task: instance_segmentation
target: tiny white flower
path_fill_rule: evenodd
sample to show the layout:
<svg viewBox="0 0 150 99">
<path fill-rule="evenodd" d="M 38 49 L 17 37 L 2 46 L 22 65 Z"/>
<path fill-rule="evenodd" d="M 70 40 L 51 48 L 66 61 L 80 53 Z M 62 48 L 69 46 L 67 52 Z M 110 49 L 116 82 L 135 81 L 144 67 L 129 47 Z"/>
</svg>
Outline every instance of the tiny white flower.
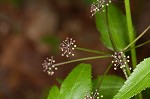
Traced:
<svg viewBox="0 0 150 99">
<path fill-rule="evenodd" d="M 62 56 L 67 56 L 65 57 L 74 56 L 73 51 L 73 49 L 74 51 L 77 46 L 75 44 L 75 40 L 74 40 L 71 38 L 67 38 L 60 44 L 60 48 L 63 53 L 62 52 Z"/>
<path fill-rule="evenodd" d="M 99 98 L 99 93 L 97 89 L 95 92 L 91 92 L 91 94 L 88 94 L 88 91 L 87 94 L 88 95 L 85 95 L 84 99 L 99 99 L 100 97 Z M 103 96 L 104 95 L 101 95 L 101 99 Z"/>
<path fill-rule="evenodd" d="M 115 59 L 111 62 L 114 64 L 114 70 L 117 70 L 117 68 L 119 65 L 121 69 L 124 68 L 125 68 L 125 66 L 129 61 L 129 56 L 126 57 L 123 52 L 115 52 L 114 55 L 111 56 Z"/>
<path fill-rule="evenodd" d="M 111 2 L 111 0 L 97 0 L 97 1 L 92 3 L 91 6 L 91 13 L 92 13 L 91 17 L 95 15 L 98 11 L 102 11 L 105 12 L 105 10 L 103 9 L 105 6 L 109 6 L 109 5 Z"/>
<path fill-rule="evenodd" d="M 54 61 L 53 56 L 50 57 L 52 58 L 46 58 L 42 64 L 44 70 L 43 71 L 48 73 L 48 75 L 53 75 L 54 74 L 54 70 L 57 70 L 57 67 L 56 69 L 54 62 L 55 64 L 55 59 Z"/>
</svg>

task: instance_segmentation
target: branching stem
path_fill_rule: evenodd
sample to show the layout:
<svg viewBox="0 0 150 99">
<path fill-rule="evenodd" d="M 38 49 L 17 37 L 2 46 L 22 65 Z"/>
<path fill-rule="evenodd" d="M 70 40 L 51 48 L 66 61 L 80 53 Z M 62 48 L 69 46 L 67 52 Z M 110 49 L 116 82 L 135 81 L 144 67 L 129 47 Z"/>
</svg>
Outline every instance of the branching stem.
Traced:
<svg viewBox="0 0 150 99">
<path fill-rule="evenodd" d="M 82 51 L 93 53 L 100 54 L 111 55 L 109 53 L 103 52 L 101 51 L 88 49 L 84 48 L 76 47 L 75 49 Z"/>
<path fill-rule="evenodd" d="M 127 46 L 122 50 L 124 51 L 126 50 L 131 46 L 140 38 L 150 29 L 150 24 L 137 38 Z"/>
</svg>

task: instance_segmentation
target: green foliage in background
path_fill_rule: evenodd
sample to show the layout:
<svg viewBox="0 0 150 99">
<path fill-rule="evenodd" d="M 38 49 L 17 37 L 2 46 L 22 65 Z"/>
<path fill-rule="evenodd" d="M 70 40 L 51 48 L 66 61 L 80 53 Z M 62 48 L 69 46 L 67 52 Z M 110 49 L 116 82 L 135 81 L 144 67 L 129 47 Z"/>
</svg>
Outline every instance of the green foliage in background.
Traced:
<svg viewBox="0 0 150 99">
<path fill-rule="evenodd" d="M 150 70 L 149 72 L 150 66 L 150 58 L 147 58 L 138 65 L 137 66 L 137 67 L 131 75 L 127 81 L 117 76 L 112 75 L 106 76 L 105 76 L 103 81 L 99 89 L 100 96 L 102 95 L 104 96 L 103 99 L 128 99 L 132 97 L 140 92 L 145 89 L 149 87 L 150 87 Z M 88 64 L 81 64 L 72 70 L 72 71 L 62 83 L 60 90 L 58 87 L 54 85 L 51 89 L 50 91 L 47 99 L 84 99 L 84 95 L 86 95 L 86 92 L 92 90 L 96 89 L 98 84 L 101 79 L 101 76 L 93 80 L 93 85 L 92 83 L 91 70 L 91 66 Z M 146 94 L 144 95 L 146 96 L 144 97 L 149 96 L 149 91 L 146 91 L 142 93 Z M 147 90 L 149 90 L 148 88 Z"/>
<path fill-rule="evenodd" d="M 91 65 L 87 64 L 79 64 L 77 67 L 72 70 L 72 71 L 62 83 L 60 88 L 60 92 L 58 88 L 59 87 L 53 86 L 51 89 L 49 94 L 48 99 L 84 99 L 84 95 L 85 97 L 86 92 L 91 90 L 92 83 L 91 78 Z"/>
<path fill-rule="evenodd" d="M 60 41 L 58 37 L 53 35 L 46 35 L 41 38 L 41 42 L 42 42 L 50 47 L 50 50 L 51 48 L 53 53 L 57 53 L 59 48 Z"/>
<path fill-rule="evenodd" d="M 115 95 L 117 94 L 120 88 L 121 88 L 125 81 L 124 79 L 118 76 L 112 75 L 107 75 L 109 76 L 104 76 L 104 77 L 103 81 L 101 85 L 98 89 L 99 89 L 100 96 L 103 95 L 103 98 L 101 99 L 112 99 L 114 96 Z M 99 84 L 100 81 L 102 77 L 100 76 L 97 77 L 97 78 L 93 80 L 93 89 L 96 89 L 98 84 Z"/>
<path fill-rule="evenodd" d="M 129 41 L 127 31 L 128 33 L 127 29 L 126 18 L 124 14 L 122 13 L 120 9 L 119 9 L 115 6 L 111 4 L 108 7 L 108 24 L 112 34 L 112 38 L 113 38 L 115 43 L 117 47 L 117 50 L 120 51 L 129 44 Z M 109 35 L 108 31 L 108 27 L 106 25 L 106 10 L 105 12 L 97 13 L 95 17 L 96 26 L 98 30 L 100 33 L 100 39 L 106 47 L 112 50 L 113 50 Z"/>
<path fill-rule="evenodd" d="M 91 65 L 87 64 L 80 64 L 73 69 L 71 73 L 67 76 L 67 78 L 63 80 L 59 79 L 57 80 L 61 83 L 61 87 L 59 89 L 56 85 L 52 87 L 48 96 L 48 99 L 84 99 L 84 96 L 88 94 L 87 92 L 91 92 L 89 94 L 93 91 L 94 92 L 97 88 L 99 92 L 99 97 L 103 96 L 103 98 L 101 99 L 129 99 L 134 97 L 136 99 L 148 99 L 150 95 L 150 88 L 149 90 L 150 84 L 150 58 L 145 59 L 137 65 L 136 62 L 136 54 L 133 54 L 133 51 L 131 51 L 132 62 L 135 66 L 132 65 L 133 69 L 134 69 L 132 73 L 129 72 L 129 77 L 126 77 L 126 80 L 118 76 L 110 75 L 106 75 L 107 73 L 107 69 L 103 76 L 97 76 L 97 78 L 93 80 L 92 79 Z M 95 21 L 97 29 L 100 33 L 100 39 L 106 47 L 114 52 L 114 50 L 112 46 L 112 42 L 110 38 L 112 35 L 112 39 L 116 46 L 117 51 L 126 51 L 123 49 L 127 46 L 132 42 L 130 34 L 136 35 L 134 31 L 129 31 L 131 30 L 135 30 L 131 27 L 132 23 L 130 19 L 130 13 L 127 13 L 125 16 L 119 8 L 112 4 L 111 3 L 108 7 L 107 12 L 98 12 L 95 16 Z M 128 1 L 126 0 L 125 1 L 126 7 L 129 7 L 125 10 L 129 10 L 130 5 L 128 5 Z M 94 52 L 96 51 L 86 50 L 88 52 Z M 78 48 L 79 49 L 83 51 L 86 49 Z M 110 36 L 109 30 L 110 28 L 111 34 Z M 87 3 L 91 2 L 88 0 Z M 46 38 L 45 41 L 47 41 Z M 131 11 L 126 11 L 129 12 Z M 130 37 L 130 42 L 129 40 Z M 49 41 L 52 42 L 54 41 Z M 123 53 L 126 54 L 125 52 Z"/>
</svg>

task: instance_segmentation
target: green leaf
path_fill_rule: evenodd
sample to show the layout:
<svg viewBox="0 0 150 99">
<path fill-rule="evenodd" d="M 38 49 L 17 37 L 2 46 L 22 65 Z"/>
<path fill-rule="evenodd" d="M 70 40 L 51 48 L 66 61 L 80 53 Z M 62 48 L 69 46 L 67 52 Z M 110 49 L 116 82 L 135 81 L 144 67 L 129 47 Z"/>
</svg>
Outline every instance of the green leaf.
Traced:
<svg viewBox="0 0 150 99">
<path fill-rule="evenodd" d="M 127 27 L 126 18 L 124 14 L 122 13 L 120 9 L 115 6 L 111 4 L 108 7 L 108 19 L 109 27 L 111 31 L 113 40 L 115 43 L 117 48 L 115 48 L 119 51 L 120 51 L 129 44 L 128 35 Z M 106 25 L 106 12 L 101 12 L 103 11 L 99 12 L 95 15 L 96 20 L 96 24 L 97 28 L 101 35 L 100 36 L 101 40 L 106 47 L 112 50 L 113 50 L 109 35 L 107 26 Z M 105 18 L 105 22 L 104 20 Z"/>
<path fill-rule="evenodd" d="M 23 0 L 10 0 L 13 5 L 18 8 L 21 7 L 22 3 L 23 5 Z"/>
<path fill-rule="evenodd" d="M 61 84 L 62 84 L 63 80 L 64 79 L 58 78 L 56 78 L 57 82 Z"/>
<path fill-rule="evenodd" d="M 58 51 L 59 46 L 60 42 L 59 38 L 57 36 L 53 35 L 49 36 L 50 35 L 43 35 L 45 36 L 41 37 L 41 42 L 51 47 L 53 52 L 53 53 L 57 53 Z"/>
<path fill-rule="evenodd" d="M 117 93 L 124 83 L 125 80 L 120 77 L 112 75 L 107 76 L 109 75 L 105 76 L 104 77 L 104 78 L 100 87 L 98 88 L 99 90 L 100 98 L 102 94 L 103 96 L 103 98 L 101 99 L 112 99 L 115 94 L 117 94 Z M 97 89 L 98 84 L 102 77 L 100 75 L 97 79 L 93 80 L 93 89 Z"/>
<path fill-rule="evenodd" d="M 59 94 L 59 88 L 56 86 L 52 86 L 51 88 L 47 99 L 58 99 L 56 98 L 60 99 L 58 98 Z"/>
<path fill-rule="evenodd" d="M 89 5 L 93 2 L 90 0 L 83 0 L 83 3 Z"/>
<path fill-rule="evenodd" d="M 84 99 L 84 95 L 85 96 L 87 91 L 90 91 L 91 87 L 91 65 L 85 64 L 81 64 L 79 65 L 75 68 L 72 71 L 68 76 L 63 82 L 60 89 L 60 94 L 59 99 Z"/>
<path fill-rule="evenodd" d="M 144 59 L 144 61 L 143 61 L 139 64 L 137 66 L 134 70 L 130 77 L 129 77 L 125 83 L 117 94 L 118 95 L 115 95 L 114 99 L 128 99 L 134 96 L 135 95 L 136 95 L 141 92 L 141 91 L 146 89 L 146 88 L 150 87 L 150 58 L 146 58 L 148 59 Z"/>
</svg>

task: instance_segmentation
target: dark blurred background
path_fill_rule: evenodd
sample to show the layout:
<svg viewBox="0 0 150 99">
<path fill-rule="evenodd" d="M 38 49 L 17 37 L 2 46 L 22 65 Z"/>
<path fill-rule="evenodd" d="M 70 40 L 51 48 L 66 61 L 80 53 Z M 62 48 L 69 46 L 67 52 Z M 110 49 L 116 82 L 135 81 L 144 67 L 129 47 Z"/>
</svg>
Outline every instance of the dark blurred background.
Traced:
<svg viewBox="0 0 150 99">
<path fill-rule="evenodd" d="M 94 54 L 79 51 L 75 51 L 75 57 L 71 57 L 67 58 L 61 57 L 59 47 L 59 43 L 67 37 L 72 37 L 76 40 L 76 44 L 81 47 L 99 50 L 110 52 L 103 45 L 99 39 L 99 33 L 96 29 L 94 18 L 90 18 L 91 15 L 90 10 L 90 0 L 0 0 L 0 99 L 46 99 L 48 92 L 50 87 L 55 84 L 59 86 L 59 84 L 56 80 L 56 78 L 64 79 L 68 74 L 79 62 L 66 65 L 60 66 L 53 76 L 49 76 L 43 72 L 42 66 L 41 64 L 46 57 L 53 56 L 56 62 L 60 62 L 87 56 L 93 56 Z M 138 35 L 150 24 L 150 0 L 131 0 L 131 7 L 133 18 L 133 22 Z M 93 68 L 93 77 L 96 77 L 96 75 L 102 74 L 110 63 L 111 59 L 103 59 L 99 60 L 85 61 L 83 62 L 92 64 Z M 149 44 L 137 49 L 138 61 L 142 61 L 144 57 L 149 57 L 150 55 L 149 51 L 150 47 Z M 147 32 L 136 44 L 149 40 L 150 36 L 150 32 Z M 116 0 L 114 3 L 124 11 L 124 2 L 121 0 Z M 112 68 L 109 73 L 114 74 L 122 75 L 122 72 L 116 71 L 115 72 Z"/>
</svg>

